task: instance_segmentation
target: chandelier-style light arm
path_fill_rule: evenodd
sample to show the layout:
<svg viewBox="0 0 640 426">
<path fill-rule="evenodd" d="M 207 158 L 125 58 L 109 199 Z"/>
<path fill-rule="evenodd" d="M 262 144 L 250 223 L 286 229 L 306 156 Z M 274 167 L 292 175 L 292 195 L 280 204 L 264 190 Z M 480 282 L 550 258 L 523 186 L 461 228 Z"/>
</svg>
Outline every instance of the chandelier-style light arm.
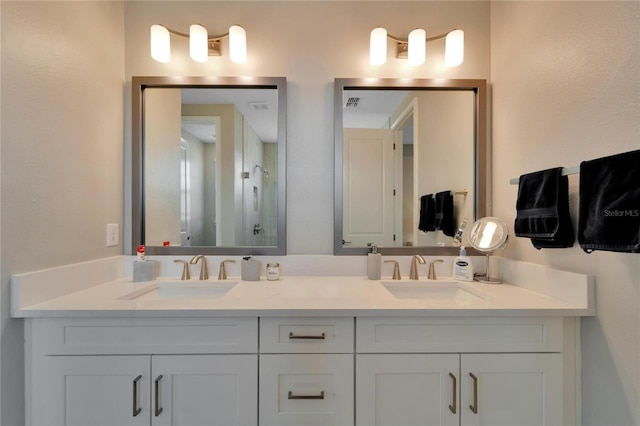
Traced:
<svg viewBox="0 0 640 426">
<path fill-rule="evenodd" d="M 446 38 L 447 35 L 453 31 L 457 29 L 453 29 L 445 33 L 430 37 L 425 38 L 427 43 L 428 42 L 442 39 Z M 387 33 L 387 37 L 392 40 L 399 43 L 404 44 L 408 44 L 408 38 L 404 38 L 398 37 Z"/>
<path fill-rule="evenodd" d="M 220 35 L 212 36 L 208 36 L 208 41 L 211 42 L 218 42 L 224 38 L 229 37 L 229 32 Z M 180 32 L 167 27 L 164 27 L 172 34 L 177 35 L 182 37 L 189 38 L 190 35 L 187 33 Z"/>
</svg>

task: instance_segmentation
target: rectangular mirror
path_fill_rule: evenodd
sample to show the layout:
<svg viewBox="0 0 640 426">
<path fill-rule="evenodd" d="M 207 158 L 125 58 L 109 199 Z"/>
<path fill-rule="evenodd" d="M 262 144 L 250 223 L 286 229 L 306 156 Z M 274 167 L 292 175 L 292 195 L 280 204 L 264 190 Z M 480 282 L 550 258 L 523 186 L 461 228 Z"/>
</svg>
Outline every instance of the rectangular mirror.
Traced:
<svg viewBox="0 0 640 426">
<path fill-rule="evenodd" d="M 469 225 L 478 218 L 486 215 L 486 80 L 459 80 L 335 79 L 335 214 L 334 255 L 366 254 L 375 243 L 383 254 L 408 255 L 412 254 L 449 255 L 457 254 L 459 243 L 454 240 L 455 234 L 465 222 Z"/>
<path fill-rule="evenodd" d="M 148 254 L 282 255 L 286 253 L 286 178 L 286 79 L 282 77 L 265 78 L 167 77 L 132 77 L 132 144 L 133 254 L 138 245 L 144 245 Z"/>
</svg>

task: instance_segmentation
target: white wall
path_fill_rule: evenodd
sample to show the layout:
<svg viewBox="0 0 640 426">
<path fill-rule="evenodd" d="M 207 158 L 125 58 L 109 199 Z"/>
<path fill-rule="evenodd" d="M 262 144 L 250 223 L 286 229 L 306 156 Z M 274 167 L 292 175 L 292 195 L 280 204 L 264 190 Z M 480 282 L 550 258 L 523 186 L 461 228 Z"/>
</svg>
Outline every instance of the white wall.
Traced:
<svg viewBox="0 0 640 426">
<path fill-rule="evenodd" d="M 9 278 L 12 274 L 120 254 L 123 246 L 106 248 L 106 223 L 123 223 L 123 134 L 124 8 L 122 2 L 15 2 L 2 0 L 1 30 L 2 84 L 0 145 L 1 149 L 0 259 L 2 303 L 0 309 L 2 323 L 0 381 L 1 425 L 11 426 L 24 425 L 23 392 L 23 321 L 9 319 Z"/>
<path fill-rule="evenodd" d="M 513 225 L 518 186 L 509 185 L 509 179 L 524 173 L 559 166 L 578 166 L 581 161 L 640 148 L 640 2 L 493 2 L 491 9 L 493 112 L 493 213 Z M 639 425 L 640 420 L 640 257 L 636 254 L 619 254 L 607 252 L 584 253 L 577 245 L 571 249 L 535 250 L 528 239 L 512 238 L 505 256 L 547 265 L 569 271 L 595 275 L 598 317 L 582 319 L 582 389 L 584 425 Z M 570 176 L 571 215 L 576 224 L 579 175 Z"/>
</svg>

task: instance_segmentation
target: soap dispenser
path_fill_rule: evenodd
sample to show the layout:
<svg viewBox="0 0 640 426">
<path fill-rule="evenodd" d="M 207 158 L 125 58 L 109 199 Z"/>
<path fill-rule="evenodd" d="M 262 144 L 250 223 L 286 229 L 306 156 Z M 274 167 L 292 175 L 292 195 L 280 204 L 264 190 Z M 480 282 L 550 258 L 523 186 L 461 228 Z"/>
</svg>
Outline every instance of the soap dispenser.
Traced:
<svg viewBox="0 0 640 426">
<path fill-rule="evenodd" d="M 377 245 L 371 244 L 372 252 L 368 253 L 367 260 L 367 275 L 370 280 L 379 280 L 381 277 L 381 255 L 378 251 Z"/>
<path fill-rule="evenodd" d="M 461 246 L 460 249 L 459 256 L 454 259 L 453 266 L 453 275 L 455 280 L 471 282 L 474 278 L 474 274 L 472 262 L 470 258 L 466 256 L 466 250 L 464 246 Z"/>
</svg>

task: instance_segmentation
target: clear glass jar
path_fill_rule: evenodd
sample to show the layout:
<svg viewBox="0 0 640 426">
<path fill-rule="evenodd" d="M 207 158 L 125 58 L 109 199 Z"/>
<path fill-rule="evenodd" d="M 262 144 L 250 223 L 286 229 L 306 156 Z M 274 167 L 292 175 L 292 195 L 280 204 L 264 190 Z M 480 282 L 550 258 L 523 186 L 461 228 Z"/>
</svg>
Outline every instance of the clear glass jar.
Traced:
<svg viewBox="0 0 640 426">
<path fill-rule="evenodd" d="M 278 280 L 280 276 L 280 270 L 279 263 L 268 263 L 266 269 L 267 272 L 266 275 L 267 280 Z"/>
</svg>

